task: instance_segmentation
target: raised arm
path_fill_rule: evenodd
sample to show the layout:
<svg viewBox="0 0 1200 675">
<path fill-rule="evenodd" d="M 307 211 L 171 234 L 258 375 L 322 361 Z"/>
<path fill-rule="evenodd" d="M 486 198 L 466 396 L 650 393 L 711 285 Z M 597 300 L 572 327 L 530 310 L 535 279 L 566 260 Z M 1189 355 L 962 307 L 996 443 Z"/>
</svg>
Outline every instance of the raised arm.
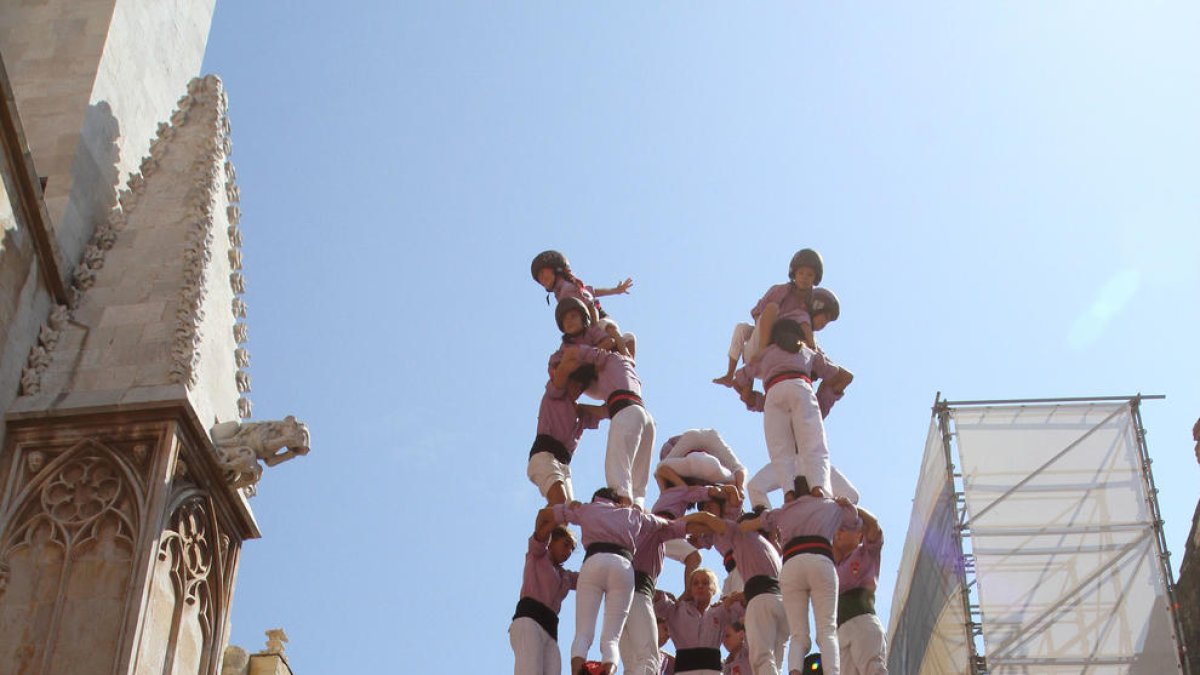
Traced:
<svg viewBox="0 0 1200 675">
<path fill-rule="evenodd" d="M 864 541 L 874 543 L 881 540 L 883 535 L 881 528 L 876 517 L 866 509 L 859 506 L 857 509 L 859 516 L 863 523 L 863 535 Z"/>
<path fill-rule="evenodd" d="M 535 525 L 534 538 L 541 542 L 547 542 L 553 529 L 557 524 L 554 514 L 553 507 L 548 506 L 539 510 L 536 518 Z"/>
<path fill-rule="evenodd" d="M 627 278 L 619 282 L 612 288 L 594 288 L 592 292 L 594 296 L 599 297 L 621 294 L 628 294 L 630 288 L 633 284 L 632 278 Z"/>
</svg>

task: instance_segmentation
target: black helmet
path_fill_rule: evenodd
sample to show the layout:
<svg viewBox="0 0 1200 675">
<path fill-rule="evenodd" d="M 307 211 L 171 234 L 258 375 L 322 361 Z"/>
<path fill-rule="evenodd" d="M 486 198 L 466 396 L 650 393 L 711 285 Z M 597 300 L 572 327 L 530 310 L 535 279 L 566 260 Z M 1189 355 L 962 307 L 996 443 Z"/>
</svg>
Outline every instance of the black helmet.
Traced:
<svg viewBox="0 0 1200 675">
<path fill-rule="evenodd" d="M 547 250 L 538 254 L 533 260 L 531 264 L 531 274 L 534 280 L 537 281 L 539 271 L 544 268 L 549 268 L 560 274 L 570 270 L 569 262 L 563 254 L 554 250 Z"/>
<path fill-rule="evenodd" d="M 840 314 L 840 304 L 836 295 L 827 288 L 819 287 L 813 289 L 811 305 L 811 314 L 815 315 L 819 313 L 824 313 L 830 322 L 837 320 Z"/>
<path fill-rule="evenodd" d="M 579 312 L 582 318 L 583 326 L 585 329 L 590 326 L 591 318 L 591 314 L 584 302 L 577 298 L 573 297 L 568 297 L 560 300 L 555 310 L 556 322 L 559 330 L 565 332 L 563 328 L 563 323 L 565 316 L 569 311 L 576 310 Z"/>
<path fill-rule="evenodd" d="M 814 281 L 814 285 L 820 285 L 823 274 L 823 262 L 819 253 L 812 249 L 804 248 L 795 253 L 791 260 L 788 275 L 789 280 L 793 279 L 798 268 L 803 267 L 809 267 L 813 269 L 815 274 Z"/>
</svg>

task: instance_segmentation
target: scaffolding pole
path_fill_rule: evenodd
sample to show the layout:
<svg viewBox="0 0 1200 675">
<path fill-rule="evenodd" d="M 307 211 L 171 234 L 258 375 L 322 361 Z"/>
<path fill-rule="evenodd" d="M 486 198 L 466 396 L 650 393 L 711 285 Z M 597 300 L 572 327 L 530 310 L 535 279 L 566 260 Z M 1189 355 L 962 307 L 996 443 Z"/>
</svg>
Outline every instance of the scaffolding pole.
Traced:
<svg viewBox="0 0 1200 675">
<path fill-rule="evenodd" d="M 960 557 L 958 571 L 965 621 L 964 627 L 968 650 L 970 675 L 984 675 L 988 673 L 986 656 L 979 647 L 982 643 L 982 618 L 979 611 L 980 603 L 971 601 L 972 594 L 978 587 L 976 583 L 974 557 L 966 551 L 965 540 L 970 538 L 970 532 L 964 494 L 961 484 L 961 475 L 956 473 L 952 445 L 952 432 L 950 426 L 950 405 L 942 400 L 938 391 L 934 408 L 941 434 L 947 474 L 953 493 L 956 524 L 954 535 Z"/>
<path fill-rule="evenodd" d="M 1175 582 L 1170 562 L 1170 552 L 1168 548 L 1163 527 L 1164 523 L 1157 498 L 1158 490 L 1155 484 L 1151 468 L 1152 460 L 1149 456 L 1140 411 L 1140 401 L 1145 398 L 1160 398 L 1139 395 L 1130 399 L 1131 412 L 1135 424 L 1136 446 L 1138 450 L 1143 483 L 1152 519 L 1158 567 L 1166 588 L 1166 598 L 1173 628 L 1172 636 L 1175 642 L 1179 664 L 1184 673 L 1192 673 L 1191 659 L 1192 655 L 1188 654 L 1177 601 L 1174 594 Z"/>
</svg>

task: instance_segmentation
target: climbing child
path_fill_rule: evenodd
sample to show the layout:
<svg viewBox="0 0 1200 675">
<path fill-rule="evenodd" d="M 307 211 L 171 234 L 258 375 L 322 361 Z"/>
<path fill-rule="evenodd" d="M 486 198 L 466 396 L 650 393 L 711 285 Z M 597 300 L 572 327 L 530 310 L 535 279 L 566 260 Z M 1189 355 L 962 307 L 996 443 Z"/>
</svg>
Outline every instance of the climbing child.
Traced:
<svg viewBox="0 0 1200 675">
<path fill-rule="evenodd" d="M 548 250 L 537 254 L 530 265 L 533 279 L 560 302 L 564 299 L 570 297 L 578 299 L 587 307 L 592 323 L 601 326 L 607 331 L 609 326 L 619 331 L 615 322 L 608 318 L 607 314 L 601 307 L 596 298 L 610 295 L 627 294 L 633 283 L 631 277 L 619 282 L 612 288 L 593 288 L 586 285 L 572 273 L 569 262 L 563 254 L 554 250 Z M 625 333 L 623 337 L 632 355 L 635 345 L 635 336 L 631 333 Z"/>
<path fill-rule="evenodd" d="M 770 342 L 771 331 L 775 321 L 781 318 L 791 319 L 801 325 L 803 338 L 810 347 L 816 347 L 811 316 L 814 286 L 820 285 L 823 275 L 823 260 L 815 250 L 805 248 L 795 253 L 789 266 L 788 283 L 772 285 L 750 312 L 755 324 L 738 323 L 735 327 L 728 355 L 728 366 L 725 375 L 713 379 L 714 383 L 731 386 L 734 372 L 740 358 L 746 363 L 753 363 L 761 352 Z"/>
</svg>

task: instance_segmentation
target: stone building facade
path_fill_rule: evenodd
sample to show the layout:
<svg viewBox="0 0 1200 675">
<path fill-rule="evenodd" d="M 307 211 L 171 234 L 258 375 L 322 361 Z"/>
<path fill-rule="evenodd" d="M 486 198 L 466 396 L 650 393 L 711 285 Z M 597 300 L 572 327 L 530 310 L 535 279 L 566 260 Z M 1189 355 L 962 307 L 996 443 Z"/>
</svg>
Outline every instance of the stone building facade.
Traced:
<svg viewBox="0 0 1200 675">
<path fill-rule="evenodd" d="M 289 672 L 281 648 L 222 666 L 241 542 L 260 536 L 249 502 L 264 467 L 308 452 L 308 429 L 298 420 L 252 421 L 239 205 L 226 96 L 218 77 L 197 77 L 216 0 L 0 0 L 0 487 L 0 671 L 23 675 L 75 672 L 124 674 Z"/>
</svg>

